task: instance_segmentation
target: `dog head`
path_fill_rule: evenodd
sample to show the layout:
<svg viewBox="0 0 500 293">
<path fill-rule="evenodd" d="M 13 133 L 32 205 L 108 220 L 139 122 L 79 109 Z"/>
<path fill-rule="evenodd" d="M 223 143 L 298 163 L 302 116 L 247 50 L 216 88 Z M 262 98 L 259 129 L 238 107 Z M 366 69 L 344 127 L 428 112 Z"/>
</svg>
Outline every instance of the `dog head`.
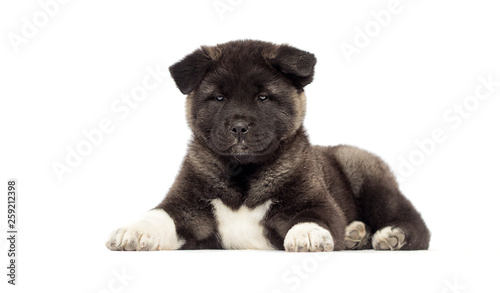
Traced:
<svg viewBox="0 0 500 293">
<path fill-rule="evenodd" d="M 210 47 L 204 46 L 190 54 L 169 68 L 172 76 L 177 86 L 183 94 L 187 94 L 187 119 L 195 138 L 221 156 L 232 156 L 242 163 L 259 161 L 276 151 L 282 142 L 294 135 L 301 126 L 305 115 L 305 97 L 303 88 L 312 81 L 316 60 L 314 55 L 287 45 L 279 45 L 258 41 L 244 40 L 246 41 L 235 41 Z"/>
</svg>

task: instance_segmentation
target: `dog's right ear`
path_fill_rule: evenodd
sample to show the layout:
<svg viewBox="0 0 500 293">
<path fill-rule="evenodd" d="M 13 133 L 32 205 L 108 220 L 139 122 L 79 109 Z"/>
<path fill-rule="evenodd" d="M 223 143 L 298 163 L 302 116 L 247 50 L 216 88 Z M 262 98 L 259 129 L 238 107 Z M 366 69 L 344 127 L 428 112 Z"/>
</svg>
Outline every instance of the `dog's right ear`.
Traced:
<svg viewBox="0 0 500 293">
<path fill-rule="evenodd" d="M 209 55 L 206 47 L 202 47 L 201 49 L 197 49 L 192 53 L 186 56 L 180 61 L 176 63 L 169 67 L 171 75 L 180 91 L 184 94 L 188 94 L 194 90 L 201 82 L 209 69 L 212 65 L 214 61 Z"/>
</svg>

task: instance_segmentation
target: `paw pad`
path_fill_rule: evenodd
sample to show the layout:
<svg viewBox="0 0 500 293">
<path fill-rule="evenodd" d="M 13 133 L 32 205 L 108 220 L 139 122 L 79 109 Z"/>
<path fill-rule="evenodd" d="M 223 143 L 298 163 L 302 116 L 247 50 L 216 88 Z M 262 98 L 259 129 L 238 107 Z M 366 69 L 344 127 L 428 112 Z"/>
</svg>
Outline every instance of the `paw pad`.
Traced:
<svg viewBox="0 0 500 293">
<path fill-rule="evenodd" d="M 359 221 L 353 221 L 346 227 L 345 234 L 344 243 L 347 249 L 360 249 L 364 247 L 368 242 L 370 234 L 367 228 L 363 222 Z"/>
<path fill-rule="evenodd" d="M 373 237 L 372 244 L 373 248 L 377 250 L 398 250 L 406 244 L 405 240 L 406 236 L 404 232 L 401 228 L 395 227 L 386 227 L 379 230 L 375 233 Z"/>
</svg>

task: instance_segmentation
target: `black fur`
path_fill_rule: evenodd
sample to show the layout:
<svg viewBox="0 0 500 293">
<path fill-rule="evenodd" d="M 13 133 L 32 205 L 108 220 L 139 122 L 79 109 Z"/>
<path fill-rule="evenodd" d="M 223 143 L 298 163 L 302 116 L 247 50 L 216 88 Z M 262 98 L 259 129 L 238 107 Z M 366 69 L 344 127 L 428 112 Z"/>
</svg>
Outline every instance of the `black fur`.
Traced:
<svg viewBox="0 0 500 293">
<path fill-rule="evenodd" d="M 296 223 L 313 222 L 328 230 L 334 238 L 335 250 L 343 250 L 346 226 L 353 221 L 363 221 L 372 232 L 388 226 L 396 226 L 404 231 L 405 243 L 400 249 L 428 249 L 430 234 L 420 215 L 401 193 L 387 165 L 374 155 L 357 148 L 347 146 L 319 147 L 310 144 L 302 124 L 305 108 L 304 87 L 312 81 L 316 62 L 314 55 L 287 45 L 278 45 L 257 41 L 235 41 L 211 47 L 202 47 L 169 68 L 171 74 L 182 93 L 187 94 L 187 118 L 194 135 L 177 179 L 165 198 L 157 207 L 166 211 L 175 222 L 177 233 L 185 242 L 181 249 L 222 248 L 211 200 L 218 199 L 235 211 L 243 205 L 253 208 L 269 200 L 273 202 L 262 223 L 265 228 L 265 234 L 275 249 L 282 249 L 285 236 Z M 235 135 L 231 128 L 237 122 L 246 126 L 244 134 Z M 371 248 L 370 244 L 359 248 Z"/>
</svg>

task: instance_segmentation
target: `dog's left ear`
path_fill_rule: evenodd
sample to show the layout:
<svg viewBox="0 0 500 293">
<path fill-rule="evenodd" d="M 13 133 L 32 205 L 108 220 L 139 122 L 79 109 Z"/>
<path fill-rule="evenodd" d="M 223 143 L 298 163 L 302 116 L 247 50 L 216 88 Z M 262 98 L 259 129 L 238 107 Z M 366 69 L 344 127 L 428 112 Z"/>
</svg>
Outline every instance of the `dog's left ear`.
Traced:
<svg viewBox="0 0 500 293">
<path fill-rule="evenodd" d="M 202 48 L 196 50 L 192 53 L 186 56 L 180 61 L 176 63 L 169 67 L 171 75 L 180 91 L 184 94 L 188 94 L 194 90 L 201 82 L 206 74 L 213 63 L 213 60 L 206 51 L 206 48 Z"/>
<path fill-rule="evenodd" d="M 275 57 L 267 60 L 269 63 L 278 70 L 285 74 L 297 86 L 301 88 L 312 82 L 314 74 L 314 67 L 316 63 L 316 59 L 314 55 L 308 52 L 286 45 L 282 45 L 277 49 Z"/>
</svg>

